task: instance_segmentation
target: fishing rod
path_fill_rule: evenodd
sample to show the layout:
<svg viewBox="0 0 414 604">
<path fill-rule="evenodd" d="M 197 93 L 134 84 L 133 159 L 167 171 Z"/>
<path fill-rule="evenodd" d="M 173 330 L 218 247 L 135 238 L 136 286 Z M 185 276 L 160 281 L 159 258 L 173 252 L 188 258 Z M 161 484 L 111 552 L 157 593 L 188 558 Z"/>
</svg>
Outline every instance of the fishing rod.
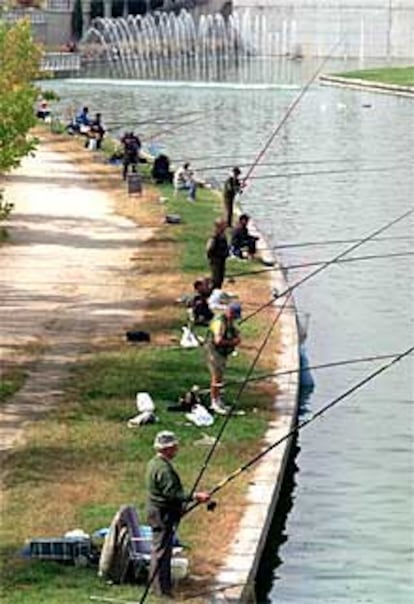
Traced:
<svg viewBox="0 0 414 604">
<path fill-rule="evenodd" d="M 301 89 L 298 94 L 289 105 L 283 117 L 277 126 L 268 138 L 261 150 L 259 151 L 247 172 L 246 176 L 242 179 L 245 184 L 259 163 L 286 122 L 291 114 L 307 91 L 318 76 L 324 66 L 330 58 L 332 54 L 343 38 L 342 36 L 334 45 L 328 54 L 323 60 L 317 69 L 312 75 L 307 82 Z M 242 193 L 244 189 L 242 187 L 240 193 Z"/>
<path fill-rule="evenodd" d="M 401 215 L 376 231 L 345 250 L 338 255 L 333 259 L 325 263 L 314 271 L 306 276 L 291 287 L 286 289 L 283 293 L 273 297 L 270 301 L 252 313 L 246 318 L 239 323 L 242 323 L 256 314 L 261 310 L 274 302 L 275 298 L 284 297 L 284 302 L 272 323 L 270 329 L 272 330 L 277 323 L 288 301 L 292 295 L 294 289 L 306 281 L 320 272 L 325 268 L 335 262 L 361 245 L 373 237 L 401 220 L 413 212 L 414 208 Z M 239 393 L 230 408 L 226 417 L 222 424 L 214 442 L 210 448 L 193 486 L 190 493 L 193 494 L 203 475 L 218 445 L 220 439 L 226 427 L 236 408 Z M 244 380 L 241 387 L 241 391 L 245 387 L 247 382 Z M 259 348 L 259 354 L 261 354 L 263 347 Z M 247 377 L 251 374 L 250 368 Z M 258 357 L 255 360 L 256 363 Z"/>
<path fill-rule="evenodd" d="M 249 469 L 274 449 L 294 435 L 299 433 L 302 429 L 310 424 L 329 410 L 355 392 L 410 354 L 414 351 L 414 345 L 400 354 L 393 356 L 392 360 L 383 365 L 349 388 L 340 395 L 328 403 L 308 418 L 299 423 L 279 439 L 268 446 L 218 483 L 218 484 L 208 491 L 210 498 L 241 474 Z M 195 501 L 183 512 L 182 516 L 186 515 L 201 504 Z"/>
<path fill-rule="evenodd" d="M 370 168 L 361 168 L 329 170 L 319 170 L 304 172 L 293 172 L 281 174 L 265 174 L 250 177 L 251 180 L 257 180 L 272 179 L 296 177 L 310 176 L 329 175 L 356 173 L 369 173 L 383 171 L 405 170 L 410 168 L 408 166 L 400 165 L 393 166 L 389 166 Z"/>
<path fill-rule="evenodd" d="M 151 135 L 146 139 L 150 141 L 159 136 L 163 134 L 168 134 L 175 131 L 180 128 L 197 122 L 205 119 L 207 115 L 215 112 L 224 104 L 221 101 L 219 104 L 208 111 L 202 112 L 201 111 L 202 115 L 198 117 L 188 121 L 178 123 L 178 124 L 171 128 L 161 130 Z"/>
<path fill-rule="evenodd" d="M 230 274 L 225 278 L 230 279 L 237 277 L 259 274 L 265 272 L 293 270 L 326 264 L 327 261 L 315 261 L 311 262 L 265 268 L 249 271 Z M 338 260 L 337 264 L 350 262 L 361 261 L 384 258 L 412 256 L 414 252 L 398 252 L 394 253 L 360 256 Z M 79 280 L 73 280 L 55 281 L 31 280 L 24 279 L 24 283 L 34 285 L 53 285 L 57 284 L 64 285 L 79 285 Z M 111 281 L 95 282 L 88 283 L 88 286 L 95 287 L 118 286 L 127 285 L 127 283 L 120 281 L 115 282 Z M 47 265 L 37 267 L 37 272 L 44 270 L 48 271 Z M 74 266 L 69 268 L 74 271 Z"/>
<path fill-rule="evenodd" d="M 235 277 L 242 277 L 275 271 L 280 271 L 295 270 L 301 268 L 307 268 L 311 266 L 318 266 L 322 264 L 326 264 L 327 260 L 316 260 L 313 262 L 303 262 L 299 264 L 289 264 L 281 266 L 269 266 L 265 268 L 237 273 L 233 273 L 225 278 L 232 279 Z M 356 256 L 352 258 L 344 258 L 335 264 L 341 264 L 347 262 L 354 262 L 368 260 L 375 260 L 379 258 L 391 258 L 409 256 L 414 256 L 414 252 L 393 252 L 389 254 L 374 254 L 366 256 Z M 29 280 L 25 279 L 24 282 L 34 285 L 54 285 L 58 283 L 62 285 L 81 285 L 78 280 L 73 280 L 66 279 L 63 281 L 47 281 Z M 101 282 L 87 283 L 92 286 L 125 285 L 125 281 L 109 281 Z M 50 269 L 44 265 L 34 267 L 38 273 L 44 270 L 50 273 Z M 86 267 L 71 267 L 67 270 L 82 270 Z M 13 270 L 14 273 L 20 269 L 25 267 L 15 267 Z M 107 272 L 106 268 L 98 269 L 98 271 Z M 130 279 L 132 278 L 129 274 L 126 278 Z"/>
<path fill-rule="evenodd" d="M 147 137 L 146 138 L 147 141 L 153 141 L 153 140 L 161 135 L 173 133 L 174 132 L 180 128 L 197 122 L 205 119 L 205 115 L 203 115 L 188 121 L 178 123 L 176 126 L 169 128 L 160 130 L 151 135 Z"/>
<path fill-rule="evenodd" d="M 392 360 L 379 368 L 361 380 L 334 399 L 304 421 L 300 422 L 292 429 L 279 439 L 268 446 L 226 477 L 219 482 L 216 486 L 209 490 L 210 499 L 214 495 L 221 490 L 241 474 L 249 469 L 274 449 L 289 438 L 298 433 L 304 428 L 337 404 L 362 387 L 405 357 L 413 352 L 414 348 L 413 346 L 402 353 L 392 356 Z M 160 563 L 159 559 L 157 565 L 148 581 L 145 589 L 139 601 L 139 604 L 144 604 L 149 591 L 159 569 Z M 201 504 L 197 502 L 194 502 L 185 508 L 180 518 L 182 518 L 188 514 Z M 170 538 L 173 539 L 173 532 Z"/>
<path fill-rule="evenodd" d="M 268 331 L 254 359 L 249 368 L 245 378 L 241 383 L 240 387 L 222 423 L 213 443 L 210 448 L 195 480 L 190 492 L 189 501 L 195 493 L 197 487 L 201 480 L 216 449 L 223 433 L 235 411 L 240 398 L 243 392 L 262 352 L 269 339 L 272 332 L 280 317 L 283 312 L 285 307 L 289 300 L 290 294 L 285 299 L 282 306 L 272 322 Z"/>
<path fill-rule="evenodd" d="M 272 267 L 272 266 L 261 269 L 230 274 L 225 278 L 231 279 L 237 277 L 259 274 L 265 272 L 279 271 L 282 272 L 289 270 L 294 270 L 316 266 L 324 265 L 328 261 L 314 261 L 295 264 L 278 266 Z M 336 264 L 377 259 L 398 257 L 413 256 L 414 252 L 394 252 L 396 253 L 369 255 L 361 256 L 357 256 L 350 258 L 344 258 L 337 261 Z"/>
<path fill-rule="evenodd" d="M 356 169 L 359 164 L 353 158 L 345 158 L 343 159 L 332 159 L 312 160 L 292 161 L 294 160 L 281 161 L 261 162 L 260 165 L 268 167 L 281 166 L 279 167 L 288 166 L 307 165 L 324 164 L 322 165 L 331 164 L 354 164 Z M 234 166 L 234 161 L 233 163 L 209 166 L 197 166 L 197 171 L 209 171 L 227 169 L 232 169 Z M 240 169 L 248 167 L 252 164 L 249 163 L 237 163 Z"/>
<path fill-rule="evenodd" d="M 305 371 L 312 371 L 340 367 L 355 364 L 374 362 L 380 360 L 384 360 L 396 357 L 396 354 L 383 354 L 381 355 L 369 356 L 342 360 L 325 363 L 306 366 Z M 275 378 L 287 375 L 292 375 L 300 373 L 305 369 L 303 367 L 271 372 L 250 377 L 245 381 L 252 382 Z M 224 383 L 224 387 L 236 385 L 242 382 L 240 380 L 230 381 Z M 208 393 L 208 388 L 199 390 L 200 393 Z"/>
<path fill-rule="evenodd" d="M 359 239 L 352 238 L 350 239 L 339 239 L 327 240 L 313 241 L 294 243 L 281 243 L 266 249 L 282 249 L 297 248 L 306 247 L 321 246 L 338 244 L 347 243 L 353 243 L 359 241 Z M 379 241 L 402 240 L 412 240 L 412 236 L 402 235 L 404 236 L 387 236 L 375 238 L 375 242 Z"/>
<path fill-rule="evenodd" d="M 359 240 L 328 261 L 309 273 L 301 279 L 292 285 L 287 287 L 282 293 L 274 295 L 271 300 L 262 305 L 239 322 L 242 323 L 250 319 L 264 309 L 272 305 L 275 299 L 280 298 L 294 291 L 298 287 L 306 282 L 330 266 L 338 262 L 343 257 L 367 242 L 373 239 L 378 235 L 404 219 L 414 212 L 414 208 L 411 209 L 377 229 L 367 236 Z"/>
<path fill-rule="evenodd" d="M 162 121 L 161 122 L 165 123 L 170 122 L 178 118 L 191 116 L 197 114 L 206 113 L 200 110 L 195 110 L 193 111 L 175 113 L 171 115 L 166 117 L 164 114 L 153 117 L 148 118 L 144 120 L 135 122 L 135 127 Z M 105 125 L 116 128 L 117 127 L 121 128 L 124 124 L 126 120 L 120 121 L 121 120 L 113 121 L 108 121 L 104 120 Z"/>
</svg>

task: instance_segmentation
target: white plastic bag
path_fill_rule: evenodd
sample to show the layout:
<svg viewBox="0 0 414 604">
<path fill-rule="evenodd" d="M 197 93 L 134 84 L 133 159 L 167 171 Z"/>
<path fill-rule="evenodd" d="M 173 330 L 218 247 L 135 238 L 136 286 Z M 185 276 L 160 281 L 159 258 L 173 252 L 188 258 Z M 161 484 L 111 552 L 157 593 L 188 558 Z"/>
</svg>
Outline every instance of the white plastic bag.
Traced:
<svg viewBox="0 0 414 604">
<path fill-rule="evenodd" d="M 136 402 L 137 408 L 140 413 L 149 412 L 155 412 L 155 405 L 153 400 L 148 392 L 138 392 L 136 396 Z"/>
<path fill-rule="evenodd" d="M 214 423 L 214 419 L 207 409 L 202 405 L 197 403 L 195 404 L 190 413 L 186 413 L 185 416 L 188 420 L 195 424 L 198 427 L 206 427 L 210 426 Z"/>
<path fill-rule="evenodd" d="M 180 343 L 181 347 L 186 348 L 194 348 L 199 346 L 199 343 L 196 337 L 187 326 L 183 326 L 182 329 L 183 332 Z"/>
</svg>

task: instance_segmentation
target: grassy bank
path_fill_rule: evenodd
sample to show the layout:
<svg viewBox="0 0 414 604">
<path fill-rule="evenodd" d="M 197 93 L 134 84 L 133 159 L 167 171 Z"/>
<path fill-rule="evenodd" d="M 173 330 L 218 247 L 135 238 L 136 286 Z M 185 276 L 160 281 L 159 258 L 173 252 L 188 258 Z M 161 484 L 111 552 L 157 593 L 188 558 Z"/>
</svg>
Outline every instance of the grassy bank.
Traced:
<svg viewBox="0 0 414 604">
<path fill-rule="evenodd" d="M 187 350 L 179 348 L 180 329 L 185 322 L 185 309 L 175 302 L 180 295 L 191 291 L 191 283 L 197 275 L 207 273 L 204 246 L 214 218 L 222 212 L 216 194 L 206 189 L 199 189 L 197 204 L 189 204 L 182 194 L 174 198 L 171 187 L 155 188 L 144 182 L 145 194 L 140 198 L 128 197 L 120 177 L 120 170 L 102 161 L 102 156 L 86 151 L 78 140 L 41 132 L 44 142 L 77 162 L 79 169 L 88 173 L 90 182 L 109 193 L 118 212 L 133 219 L 141 227 L 150 229 L 151 237 L 134 252 L 127 280 L 135 284 L 138 293 L 145 293 L 145 320 L 130 327 L 151 331 L 151 343 L 133 346 L 126 343 L 122 333 L 95 343 L 73 368 L 65 389 L 65 403 L 29 429 L 26 444 L 13 451 L 4 463 L 5 487 L 2 517 L 2 579 L 3 601 L 8 604 L 69 604 L 87 602 L 92 594 L 129 600 L 140 593 L 136 586 L 109 586 L 91 569 L 67 567 L 58 564 L 22 561 L 14 555 L 27 538 L 58 536 L 78 526 L 89 533 L 108 525 L 120 504 L 135 503 L 141 519 L 145 519 L 145 491 L 143 478 L 147 461 L 153 453 L 152 442 L 158 429 L 172 429 L 179 434 L 181 449 L 176 463 L 185 484 L 190 488 L 208 451 L 195 443 L 203 434 L 216 435 L 223 420 L 219 418 L 211 428 L 201 430 L 186 422 L 184 415 L 168 412 L 167 407 L 194 384 L 208 387 L 209 377 L 202 348 Z M 212 514 L 201 508 L 190 514 L 180 528 L 180 537 L 190 547 L 191 573 L 202 577 L 198 582 L 190 579 L 180 584 L 182 599 L 203 590 L 215 573 L 231 539 L 244 505 L 243 495 L 250 477 L 246 474 L 220 494 L 218 510 Z M 275 385 L 259 382 L 244 391 L 239 404 L 247 415 L 232 419 L 201 486 L 209 488 L 260 449 L 262 437 L 272 410 Z M 242 326 L 242 344 L 239 355 L 230 359 L 227 380 L 242 380 L 259 349 L 273 317 L 273 309 L 267 309 Z M 269 299 L 269 285 L 265 274 L 240 278 L 226 287 L 239 294 L 245 315 Z M 126 421 L 136 413 L 135 396 L 137 391 L 149 391 L 156 404 L 159 424 L 138 429 L 127 428 Z M 257 365 L 257 372 L 274 370 L 278 336 L 276 329 Z M 251 270 L 252 264 L 230 261 L 227 273 Z M 166 212 L 181 214 L 181 225 L 165 225 L 164 218 Z M 232 402 L 239 388 L 236 384 L 226 389 L 225 398 Z M 160 204 L 159 197 L 168 199 Z"/>
<path fill-rule="evenodd" d="M 409 66 L 407 67 L 387 67 L 376 69 L 359 70 L 334 74 L 336 76 L 340 76 L 344 78 L 356 79 L 387 84 L 414 87 L 414 66 Z"/>
</svg>

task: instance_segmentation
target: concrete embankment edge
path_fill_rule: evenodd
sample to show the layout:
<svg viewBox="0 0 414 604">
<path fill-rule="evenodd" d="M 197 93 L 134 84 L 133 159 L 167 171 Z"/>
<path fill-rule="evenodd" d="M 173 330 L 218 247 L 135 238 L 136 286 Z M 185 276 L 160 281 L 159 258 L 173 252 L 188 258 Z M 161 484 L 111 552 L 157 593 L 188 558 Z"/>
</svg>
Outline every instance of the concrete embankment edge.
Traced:
<svg viewBox="0 0 414 604">
<path fill-rule="evenodd" d="M 374 92 L 386 94 L 390 94 L 414 98 L 414 87 L 389 84 L 378 82 L 373 82 L 363 79 L 349 78 L 338 76 L 321 75 L 318 81 L 323 85 L 330 85 Z"/>
<path fill-rule="evenodd" d="M 264 456 L 252 470 L 249 477 L 250 486 L 246 495 L 247 504 L 232 544 L 216 579 L 216 587 L 223 588 L 229 586 L 223 593 L 223 602 L 228 598 L 243 603 L 254 602 L 254 586 L 260 562 L 281 490 L 285 472 L 290 453 L 292 439 L 289 438 Z M 298 412 L 300 376 L 298 372 L 290 375 L 277 377 L 278 393 L 274 401 L 275 419 L 270 422 L 263 440 L 263 450 L 284 436 L 296 425 Z M 280 337 L 279 349 L 274 353 L 278 371 L 288 370 L 299 367 L 300 360 L 297 316 L 293 297 L 289 298 L 278 322 Z M 281 271 L 270 271 L 271 286 L 281 293 L 286 290 L 287 284 Z M 277 307 L 283 306 L 284 297 L 277 299 Z M 261 246 L 269 248 L 261 236 Z M 241 453 L 240 460 L 244 461 Z M 217 603 L 220 598 L 216 596 Z"/>
</svg>

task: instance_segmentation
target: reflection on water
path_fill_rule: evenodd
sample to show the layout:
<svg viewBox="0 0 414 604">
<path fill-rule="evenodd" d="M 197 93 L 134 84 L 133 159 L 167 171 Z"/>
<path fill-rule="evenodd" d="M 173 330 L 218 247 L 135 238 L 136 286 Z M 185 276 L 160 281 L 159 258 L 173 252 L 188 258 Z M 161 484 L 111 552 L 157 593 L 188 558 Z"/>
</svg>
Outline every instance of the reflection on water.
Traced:
<svg viewBox="0 0 414 604">
<path fill-rule="evenodd" d="M 282 487 L 269 532 L 268 538 L 263 553 L 262 559 L 257 577 L 256 590 L 257 604 L 269 604 L 272 600 L 268 596 L 275 578 L 274 574 L 278 567 L 283 562 L 279 555 L 279 547 L 289 538 L 286 529 L 286 524 L 289 512 L 294 504 L 296 480 L 296 474 L 299 470 L 295 460 L 300 451 L 297 437 L 292 437 L 291 448 Z M 300 402 L 305 404 L 302 398 Z"/>
<path fill-rule="evenodd" d="M 269 571 L 262 590 L 270 602 L 302 604 L 406 604 L 414 600 L 413 570 L 413 429 L 414 423 L 412 367 L 407 359 L 301 432 L 296 462 L 300 470 L 295 476 L 294 504 L 283 526 L 284 541 L 268 553 Z M 318 241 L 365 237 L 412 206 L 414 153 L 413 100 L 314 85 L 310 88 L 255 171 L 256 177 L 278 172 L 279 178 L 253 178 L 242 198 L 243 209 L 252 214 L 272 246 L 282 242 Z M 288 62 L 272 66 L 273 73 L 289 70 L 283 78 L 271 80 L 279 87 L 217 86 L 210 82 L 207 87 L 160 83 L 156 86 L 123 80 L 111 86 L 104 82 L 46 82 L 61 95 L 61 107 L 88 105 L 91 112 L 101 111 L 117 136 L 126 128 L 135 128 L 145 142 L 155 144 L 175 161 L 189 159 L 200 176 L 215 177 L 221 182 L 228 174 L 228 165 L 238 162 L 250 165 L 298 92 L 298 87 L 314 70 L 316 64 Z M 412 288 L 413 266 L 409 257 L 379 259 L 332 266 L 297 290 L 295 297 L 300 310 L 311 314 L 307 348 L 311 365 L 341 359 L 399 352 L 409 346 L 412 335 L 413 295 Z M 342 367 L 314 374 L 316 387 L 307 405 L 313 413 L 370 371 L 365 365 Z M 287 266 L 333 257 L 347 247 L 346 243 L 331 247 L 290 248 L 278 251 Z M 378 254 L 411 250 L 410 238 L 368 243 L 361 253 Z M 387 235 L 407 237 L 413 234 L 411 220 L 389 229 Z M 198 121 L 173 116 L 186 111 L 200 112 Z M 288 271 L 291 283 L 305 275 L 306 269 Z M 164 116 L 163 128 L 152 122 L 154 114 Z M 339 63 L 329 63 L 324 71 L 340 71 Z M 291 169 L 307 174 L 288 176 Z M 342 170 L 329 170 L 337 164 Z"/>
</svg>

